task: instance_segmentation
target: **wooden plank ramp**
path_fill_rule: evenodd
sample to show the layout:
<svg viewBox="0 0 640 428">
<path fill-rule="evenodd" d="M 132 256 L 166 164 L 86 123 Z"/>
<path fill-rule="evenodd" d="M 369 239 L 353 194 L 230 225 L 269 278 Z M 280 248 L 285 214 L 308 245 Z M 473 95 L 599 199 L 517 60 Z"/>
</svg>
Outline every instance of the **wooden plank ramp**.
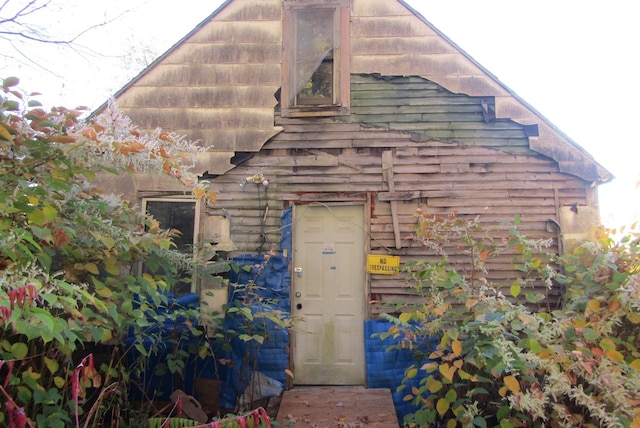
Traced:
<svg viewBox="0 0 640 428">
<path fill-rule="evenodd" d="M 282 427 L 337 428 L 395 428 L 399 427 L 390 389 L 369 389 L 361 387 L 323 387 L 297 387 L 284 392 L 276 420 Z"/>
</svg>

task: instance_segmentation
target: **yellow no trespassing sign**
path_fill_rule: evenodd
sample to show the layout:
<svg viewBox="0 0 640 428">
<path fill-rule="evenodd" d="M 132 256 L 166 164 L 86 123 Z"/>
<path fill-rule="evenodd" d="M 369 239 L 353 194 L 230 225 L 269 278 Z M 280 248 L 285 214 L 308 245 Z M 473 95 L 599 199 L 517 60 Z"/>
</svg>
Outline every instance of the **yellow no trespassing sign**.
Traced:
<svg viewBox="0 0 640 428">
<path fill-rule="evenodd" d="M 367 255 L 367 273 L 378 274 L 394 275 L 399 273 L 400 261 L 400 256 L 371 255 Z"/>
</svg>

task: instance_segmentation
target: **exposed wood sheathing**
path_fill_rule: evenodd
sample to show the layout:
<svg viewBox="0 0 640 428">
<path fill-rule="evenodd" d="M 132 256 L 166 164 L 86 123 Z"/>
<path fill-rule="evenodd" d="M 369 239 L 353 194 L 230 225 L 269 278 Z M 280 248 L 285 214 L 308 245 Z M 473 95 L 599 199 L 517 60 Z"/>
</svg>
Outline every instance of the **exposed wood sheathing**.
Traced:
<svg viewBox="0 0 640 428">
<path fill-rule="evenodd" d="M 531 141 L 531 149 L 559 161 L 561 171 L 595 182 L 607 181 L 611 179 L 610 173 L 596 163 L 588 153 L 571 141 L 539 114 L 430 24 L 421 16 L 402 1 L 383 1 L 353 0 L 352 50 L 352 72 L 388 75 L 423 76 L 452 92 L 474 96 L 488 96 L 495 97 L 496 113 L 498 118 L 508 118 L 522 124 L 538 124 L 540 135 Z"/>
<path fill-rule="evenodd" d="M 508 236 L 508 227 L 502 223 L 512 222 L 517 214 L 523 218 L 519 231 L 532 238 L 552 239 L 554 244 L 550 250 L 557 251 L 558 231 L 549 228 L 548 219 L 558 219 L 558 206 L 588 205 L 591 189 L 583 180 L 561 173 L 556 162 L 527 148 L 527 137 L 523 126 L 509 122 L 510 132 L 506 138 L 504 129 L 487 123 L 477 109 L 481 102 L 478 98 L 452 94 L 424 79 L 412 78 L 381 79 L 353 76 L 355 113 L 362 122 L 355 123 L 327 118 L 277 118 L 277 124 L 285 129 L 263 147 L 262 151 L 225 175 L 214 180 L 215 186 L 221 190 L 217 207 L 209 211 L 216 215 L 222 206 L 232 219 L 231 235 L 240 252 L 252 252 L 264 244 L 263 250 L 276 249 L 280 238 L 280 212 L 290 202 L 311 203 L 370 201 L 371 218 L 369 244 L 372 253 L 401 255 L 401 261 L 439 257 L 431 252 L 427 252 L 416 242 L 404 238 L 413 234 L 416 219 L 414 215 L 417 207 L 434 214 L 447 215 L 455 211 L 464 216 L 481 215 L 483 222 L 497 240 Z M 443 112 L 425 113 L 423 121 L 413 121 L 425 127 L 446 121 L 447 111 L 452 129 L 464 124 L 465 131 L 459 141 L 430 138 L 416 139 L 413 133 L 394 129 L 384 122 L 366 123 L 366 118 L 380 118 L 378 107 L 366 107 L 359 102 L 366 99 L 371 106 L 384 104 L 389 92 L 403 93 L 409 87 L 413 97 L 402 97 L 397 100 L 397 108 L 410 107 L 414 115 L 417 105 L 429 112 L 434 92 L 439 93 L 438 102 Z M 384 310 L 384 304 L 407 296 L 401 278 L 371 275 L 372 313 Z M 512 254 L 502 254 L 491 262 L 489 279 L 508 284 L 522 274 L 511 268 Z M 268 189 L 260 185 L 237 186 L 241 179 L 258 171 L 271 180 Z M 467 104 L 469 112 L 461 116 L 457 108 Z M 396 208 L 398 230 L 394 230 L 393 204 Z M 390 166 L 393 170 L 393 189 L 388 181 Z M 462 256 L 452 257 L 462 264 L 469 261 Z M 440 120 L 431 122 L 428 118 L 433 113 Z M 478 133 L 474 138 L 466 134 L 468 130 Z M 402 237 L 398 250 L 396 232 Z"/>
</svg>

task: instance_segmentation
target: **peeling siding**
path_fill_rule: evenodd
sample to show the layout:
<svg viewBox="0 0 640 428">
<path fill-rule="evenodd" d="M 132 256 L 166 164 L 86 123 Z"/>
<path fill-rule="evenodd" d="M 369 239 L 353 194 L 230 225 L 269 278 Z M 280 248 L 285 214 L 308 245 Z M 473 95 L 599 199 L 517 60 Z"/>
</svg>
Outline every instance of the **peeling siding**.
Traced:
<svg viewBox="0 0 640 428">
<path fill-rule="evenodd" d="M 430 260 L 439 257 L 410 240 L 403 240 L 400 249 L 396 249 L 390 201 L 396 200 L 400 237 L 413 235 L 416 207 L 437 215 L 447 215 L 455 211 L 462 216 L 480 216 L 486 228 L 493 230 L 492 236 L 496 239 L 509 236 L 507 223 L 521 215 L 520 232 L 533 239 L 553 239 L 552 251 L 559 251 L 557 231 L 548 230 L 548 219 L 559 220 L 559 206 L 588 205 L 590 188 L 583 180 L 561 173 L 555 161 L 527 148 L 527 135 L 520 124 L 502 120 L 518 137 L 501 138 L 503 130 L 485 122 L 481 112 L 480 99 L 452 93 L 427 80 L 414 77 L 379 79 L 368 76 L 355 76 L 353 82 L 355 109 L 352 121 L 311 118 L 276 118 L 276 124 L 284 129 L 250 159 L 212 182 L 221 191 L 217 206 L 208 208 L 210 215 L 219 215 L 223 208 L 232 218 L 231 236 L 240 253 L 247 252 L 276 250 L 280 237 L 280 212 L 291 203 L 370 201 L 371 220 L 367 227 L 370 253 L 400 255 L 402 263 L 417 258 Z M 463 124 L 485 129 L 501 144 L 486 144 L 492 138 L 457 136 L 447 142 L 433 137 L 416 141 L 413 132 L 396 128 L 397 123 L 379 122 L 380 104 L 389 103 L 388 92 L 402 94 L 406 86 L 411 87 L 412 97 L 398 97 L 393 108 L 402 110 L 405 105 L 417 106 L 419 110 L 436 105 L 436 112 L 420 113 L 428 117 L 420 122 L 402 122 L 400 126 L 408 124 L 434 125 L 428 115 L 448 115 L 450 128 L 454 129 Z M 409 297 L 403 278 L 372 275 L 370 282 L 370 312 L 374 314 L 386 310 L 384 304 Z M 489 279 L 507 286 L 522 273 L 513 270 L 511 263 L 514 254 L 506 253 L 491 261 Z M 392 151 L 394 188 L 392 193 L 383 177 L 382 157 L 385 151 Z M 262 172 L 270 181 L 269 188 L 253 185 L 241 189 L 238 185 L 241 179 Z M 461 254 L 451 258 L 462 267 L 468 262 Z M 560 291 L 552 289 L 550 301 L 557 299 Z M 454 254 L 456 243 L 450 243 L 450 248 Z"/>
<path fill-rule="evenodd" d="M 216 173 L 222 173 L 232 166 L 225 157 L 229 151 L 259 151 L 266 140 L 250 141 L 250 137 L 270 136 L 282 130 L 273 124 L 273 114 L 282 77 L 282 0 L 236 0 L 229 1 L 131 83 L 117 93 L 117 100 L 134 121 L 150 128 L 160 127 L 183 131 L 189 138 L 201 140 L 203 145 L 217 147 L 223 151 L 215 165 L 227 165 Z M 496 116 L 523 124 L 539 124 L 540 136 L 531 142 L 530 147 L 546 156 L 557 156 L 563 171 L 593 182 L 606 182 L 612 177 L 582 149 L 566 137 L 535 111 L 401 0 L 351 0 L 351 69 L 354 74 L 380 74 L 390 76 L 422 76 L 454 93 L 480 97 L 494 97 Z M 247 136 L 231 136 L 250 128 L 229 123 L 225 109 L 243 107 L 239 114 L 264 118 L 271 113 L 271 124 L 266 120 L 256 121 Z M 192 116 L 221 115 L 216 126 L 209 126 L 216 119 L 192 120 Z M 167 112 L 170 107 L 185 110 L 167 121 Z M 444 131 L 430 135 L 436 138 L 452 138 Z M 216 143 L 213 136 L 217 133 L 225 134 Z M 242 141 L 242 147 L 232 147 L 235 141 Z"/>
</svg>

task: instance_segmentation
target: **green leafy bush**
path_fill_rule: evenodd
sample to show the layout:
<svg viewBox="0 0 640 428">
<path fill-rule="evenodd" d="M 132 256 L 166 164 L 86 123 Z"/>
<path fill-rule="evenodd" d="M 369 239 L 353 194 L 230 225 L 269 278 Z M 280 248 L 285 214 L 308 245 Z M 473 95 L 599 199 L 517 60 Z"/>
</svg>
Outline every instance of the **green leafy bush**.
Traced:
<svg viewBox="0 0 640 428">
<path fill-rule="evenodd" d="M 402 338 L 402 345 L 418 350 L 425 337 L 436 336 L 441 338 L 437 349 L 427 355 L 416 352 L 416 365 L 406 368 L 405 380 L 420 378 L 419 385 L 406 390 L 405 398 L 420 408 L 405 419 L 406 426 L 485 427 L 640 427 L 640 275 L 640 234 L 630 230 L 624 239 L 615 244 L 604 232 L 596 242 L 583 245 L 573 254 L 561 257 L 545 253 L 546 242 L 529 240 L 518 231 L 518 218 L 506 238 L 495 242 L 477 219 L 466 219 L 452 215 L 445 219 L 418 212 L 418 239 L 440 253 L 440 259 L 428 262 L 416 262 L 407 267 L 414 290 L 424 297 L 423 304 L 403 309 L 398 316 L 385 315 L 394 325 L 384 334 Z M 513 255 L 513 265 L 522 276 L 502 286 L 489 282 L 486 263 L 492 256 L 506 252 Z M 445 242 L 463 243 L 468 262 L 462 265 L 451 263 Z M 561 286 L 564 292 L 564 304 L 558 310 L 545 305 L 546 290 Z"/>
<path fill-rule="evenodd" d="M 198 314 L 177 308 L 170 311 L 168 295 L 178 279 L 177 269 L 193 267 L 193 261 L 173 250 L 173 232 L 160 229 L 159 223 L 119 197 L 102 193 L 92 184 L 97 174 L 126 174 L 136 172 L 168 174 L 192 189 L 195 197 L 216 199 L 206 182 L 198 182 L 188 170 L 192 158 L 202 149 L 175 135 L 158 130 L 149 134 L 139 132 L 114 105 L 91 120 L 80 120 L 84 111 L 54 108 L 46 112 L 32 96 L 18 89 L 18 78 L 6 78 L 0 86 L 0 403 L 0 426 L 34 425 L 40 427 L 86 426 L 97 421 L 121 417 L 120 410 L 131 407 L 126 398 L 131 374 L 126 367 L 124 340 L 128 335 L 137 338 L 137 347 L 147 355 L 155 351 L 138 345 L 145 339 L 157 343 L 161 338 L 157 327 L 169 319 L 196 334 L 188 322 Z M 169 369 L 177 375 L 184 369 L 178 354 Z M 138 274 L 139 262 L 145 262 L 150 273 Z"/>
</svg>

